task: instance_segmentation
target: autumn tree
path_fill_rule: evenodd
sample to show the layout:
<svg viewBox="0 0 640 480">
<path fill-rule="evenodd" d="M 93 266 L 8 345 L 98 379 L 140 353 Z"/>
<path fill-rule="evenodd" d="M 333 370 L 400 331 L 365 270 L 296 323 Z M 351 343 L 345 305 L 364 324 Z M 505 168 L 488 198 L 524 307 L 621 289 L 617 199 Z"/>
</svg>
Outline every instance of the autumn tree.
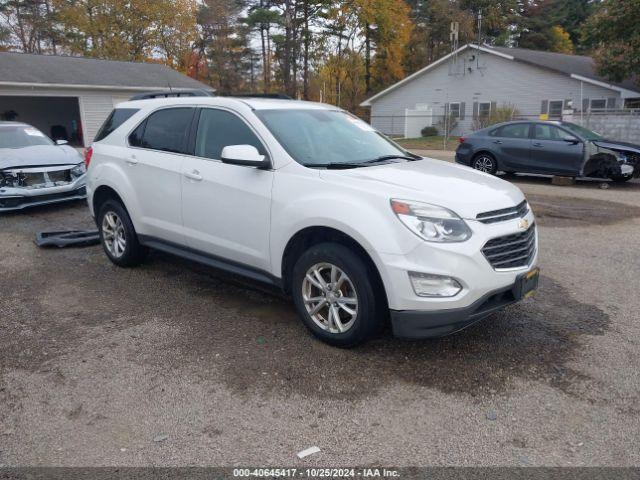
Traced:
<svg viewBox="0 0 640 480">
<path fill-rule="evenodd" d="M 585 41 L 594 46 L 596 63 L 600 74 L 618 82 L 630 78 L 635 78 L 640 86 L 640 32 L 637 27 L 637 20 L 640 16 L 640 3 L 636 0 L 604 0 L 597 11 L 588 21 L 585 33 Z"/>
<path fill-rule="evenodd" d="M 56 18 L 64 32 L 65 47 L 73 54 L 102 58 L 136 61 L 158 58 L 178 68 L 186 70 L 185 59 L 189 57 L 189 53 L 196 34 L 196 0 L 155 0 L 151 2 L 144 0 L 119 1 L 109 0 L 53 0 L 57 11 Z"/>
<path fill-rule="evenodd" d="M 16 46 L 22 51 L 28 53 L 57 53 L 59 33 L 56 28 L 54 8 L 50 0 L 0 0 L 0 39 L 6 44 Z"/>
</svg>

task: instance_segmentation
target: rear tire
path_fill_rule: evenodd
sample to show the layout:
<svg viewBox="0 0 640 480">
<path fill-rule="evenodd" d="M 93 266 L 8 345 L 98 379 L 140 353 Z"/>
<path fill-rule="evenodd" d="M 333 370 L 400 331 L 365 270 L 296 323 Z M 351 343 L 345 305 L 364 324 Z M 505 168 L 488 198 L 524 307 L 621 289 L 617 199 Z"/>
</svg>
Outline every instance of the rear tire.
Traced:
<svg viewBox="0 0 640 480">
<path fill-rule="evenodd" d="M 346 348 L 364 343 L 383 328 L 388 310 L 382 293 L 376 287 L 376 275 L 361 257 L 345 246 L 335 243 L 322 243 L 312 247 L 300 256 L 293 268 L 291 290 L 297 312 L 305 325 L 317 338 L 330 345 Z"/>
<path fill-rule="evenodd" d="M 490 175 L 495 175 L 498 169 L 497 161 L 494 156 L 488 153 L 480 153 L 473 158 L 471 163 L 471 167 L 482 172 L 492 174 Z"/>
<path fill-rule="evenodd" d="M 121 267 L 131 267 L 140 264 L 144 259 L 147 253 L 147 249 L 139 243 L 138 238 L 130 218 L 126 210 L 122 204 L 115 200 L 111 199 L 104 202 L 100 207 L 97 222 L 101 242 L 106 255 L 113 263 Z"/>
</svg>

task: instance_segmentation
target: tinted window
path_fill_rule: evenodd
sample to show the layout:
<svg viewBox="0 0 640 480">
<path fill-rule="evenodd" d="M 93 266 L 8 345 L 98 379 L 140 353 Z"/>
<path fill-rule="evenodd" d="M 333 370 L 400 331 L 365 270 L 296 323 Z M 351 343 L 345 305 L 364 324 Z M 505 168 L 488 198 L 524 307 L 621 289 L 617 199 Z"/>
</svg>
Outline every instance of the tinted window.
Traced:
<svg viewBox="0 0 640 480">
<path fill-rule="evenodd" d="M 142 140 L 144 132 L 146 125 L 146 119 L 130 134 L 129 139 L 129 143 L 131 146 L 140 147 L 142 146 Z"/>
<path fill-rule="evenodd" d="M 131 145 L 151 149 L 176 153 L 186 153 L 186 140 L 193 114 L 193 108 L 170 108 L 154 112 L 130 136 L 129 140 Z"/>
<path fill-rule="evenodd" d="M 498 130 L 497 136 L 507 138 L 520 138 L 525 139 L 529 137 L 529 124 L 523 123 L 518 124 L 513 124 L 502 127 Z"/>
<path fill-rule="evenodd" d="M 560 129 L 552 125 L 542 124 L 535 124 L 535 138 L 541 140 L 562 140 L 564 137 L 569 135 Z"/>
<path fill-rule="evenodd" d="M 196 140 L 195 156 L 216 159 L 220 159 L 222 150 L 225 146 L 236 145 L 253 145 L 262 155 L 266 155 L 266 151 L 262 144 L 250 128 L 237 116 L 229 112 L 223 110 L 209 109 L 203 109 L 200 116 Z"/>
<path fill-rule="evenodd" d="M 121 108 L 117 109 L 114 109 L 103 124 L 95 137 L 94 141 L 99 141 L 105 138 L 138 111 L 138 109 L 126 108 Z"/>
</svg>

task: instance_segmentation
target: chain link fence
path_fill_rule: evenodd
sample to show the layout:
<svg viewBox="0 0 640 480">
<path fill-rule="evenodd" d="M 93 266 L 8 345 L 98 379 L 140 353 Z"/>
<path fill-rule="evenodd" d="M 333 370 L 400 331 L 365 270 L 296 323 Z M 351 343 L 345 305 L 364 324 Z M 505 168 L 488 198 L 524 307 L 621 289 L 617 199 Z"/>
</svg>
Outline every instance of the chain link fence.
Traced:
<svg viewBox="0 0 640 480">
<path fill-rule="evenodd" d="M 418 138 L 435 136 L 446 137 L 455 137 L 464 135 L 500 122 L 516 120 L 541 120 L 541 115 L 525 115 L 515 112 L 511 115 L 502 115 L 498 118 L 487 116 L 481 117 L 465 116 L 459 117 L 433 114 L 428 111 L 406 110 L 405 112 L 385 115 L 371 115 L 369 121 L 374 128 L 390 136 L 402 138 Z M 640 109 L 619 109 L 621 110 L 578 111 L 548 118 L 550 120 L 562 120 L 578 124 L 596 132 L 609 139 L 640 144 Z"/>
</svg>

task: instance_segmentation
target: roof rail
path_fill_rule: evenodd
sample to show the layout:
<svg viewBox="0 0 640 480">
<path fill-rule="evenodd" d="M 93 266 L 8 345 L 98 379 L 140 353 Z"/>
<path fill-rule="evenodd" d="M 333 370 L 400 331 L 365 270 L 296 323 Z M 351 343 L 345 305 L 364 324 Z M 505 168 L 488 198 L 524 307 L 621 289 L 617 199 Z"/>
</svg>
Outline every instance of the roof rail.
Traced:
<svg viewBox="0 0 640 480">
<path fill-rule="evenodd" d="M 131 97 L 130 100 L 137 100 L 161 98 L 186 97 L 201 97 L 205 96 L 210 97 L 215 96 L 214 91 L 202 89 L 170 89 L 172 90 L 153 91 L 137 94 Z"/>
<path fill-rule="evenodd" d="M 280 93 L 234 93 L 230 94 L 221 95 L 223 96 L 245 98 L 264 98 L 277 99 L 294 100 L 290 96 Z"/>
</svg>

